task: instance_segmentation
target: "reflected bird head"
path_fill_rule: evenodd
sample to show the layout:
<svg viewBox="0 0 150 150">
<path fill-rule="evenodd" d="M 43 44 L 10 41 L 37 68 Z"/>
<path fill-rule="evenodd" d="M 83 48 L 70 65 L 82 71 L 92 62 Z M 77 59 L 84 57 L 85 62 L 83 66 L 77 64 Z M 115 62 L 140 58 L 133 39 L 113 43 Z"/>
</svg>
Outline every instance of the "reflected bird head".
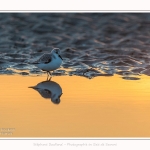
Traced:
<svg viewBox="0 0 150 150">
<path fill-rule="evenodd" d="M 63 93 L 58 96 L 56 96 L 56 94 L 51 97 L 52 102 L 55 104 L 59 104 L 60 102 L 60 98 Z"/>
<path fill-rule="evenodd" d="M 60 102 L 60 98 L 56 99 L 51 101 L 55 104 L 59 104 Z"/>
</svg>

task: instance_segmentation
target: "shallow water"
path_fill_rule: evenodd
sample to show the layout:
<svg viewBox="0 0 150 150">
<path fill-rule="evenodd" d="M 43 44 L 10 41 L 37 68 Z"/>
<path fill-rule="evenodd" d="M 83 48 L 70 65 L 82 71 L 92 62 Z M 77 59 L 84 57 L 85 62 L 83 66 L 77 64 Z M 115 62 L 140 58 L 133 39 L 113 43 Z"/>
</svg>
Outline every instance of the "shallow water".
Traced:
<svg viewBox="0 0 150 150">
<path fill-rule="evenodd" d="M 36 74 L 41 75 L 42 72 L 34 66 L 29 64 L 32 60 L 37 58 L 44 53 L 49 53 L 52 49 L 57 47 L 61 49 L 62 56 L 64 60 L 61 68 L 55 72 L 55 74 L 64 75 L 73 75 L 84 76 L 88 78 L 93 78 L 101 75 L 105 76 L 118 74 L 123 76 L 123 79 L 131 80 L 136 78 L 140 78 L 140 74 L 150 75 L 149 65 L 150 67 L 150 55 L 149 51 L 150 47 L 150 32 L 149 28 L 150 22 L 150 13 L 0 13 L 0 74 L 16 74 L 29 75 L 31 76 Z M 134 78 L 126 78 L 126 74 L 136 77 Z"/>
<path fill-rule="evenodd" d="M 150 137 L 150 103 L 149 99 L 150 95 L 150 86 L 149 82 L 150 78 L 150 32 L 149 28 L 150 22 L 150 13 L 0 13 L 0 86 L 1 90 L 0 99 L 0 136 L 3 137 Z M 44 53 L 48 53 L 55 47 L 60 48 L 63 59 L 63 63 L 61 67 L 54 71 L 52 81 L 45 83 L 46 75 L 39 69 L 35 66 L 29 63 L 35 60 Z"/>
<path fill-rule="evenodd" d="M 97 77 L 93 79 L 89 79 L 77 76 L 54 76 L 51 80 L 56 83 L 57 87 L 61 88 L 63 94 L 61 95 L 59 104 L 54 104 L 50 98 L 45 99 L 38 91 L 28 87 L 37 85 L 46 79 L 45 75 L 37 77 L 14 75 L 0 75 L 1 98 L 0 113 L 1 118 L 0 121 L 1 137 L 149 137 L 150 135 L 150 103 L 149 99 L 150 95 L 150 78 L 147 76 L 141 76 L 141 80 L 123 80 L 119 74 L 112 77 Z"/>
</svg>

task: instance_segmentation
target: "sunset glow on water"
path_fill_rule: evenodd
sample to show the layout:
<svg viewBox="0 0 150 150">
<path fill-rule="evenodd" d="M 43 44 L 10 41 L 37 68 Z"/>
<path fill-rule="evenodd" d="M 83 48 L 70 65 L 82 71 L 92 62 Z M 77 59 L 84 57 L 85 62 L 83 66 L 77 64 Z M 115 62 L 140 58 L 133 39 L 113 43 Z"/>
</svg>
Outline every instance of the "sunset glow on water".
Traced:
<svg viewBox="0 0 150 150">
<path fill-rule="evenodd" d="M 25 77 L 18 75 L 1 75 L 0 78 L 1 87 L 0 114 L 1 118 L 0 121 L 1 137 L 150 137 L 150 131 L 149 129 L 150 125 L 150 77 L 142 75 L 140 80 L 124 80 L 118 75 L 111 77 L 97 77 L 91 80 L 83 77 L 73 76 L 66 76 L 52 77 L 52 81 L 56 82 L 61 87 L 63 95 L 60 98 L 60 104 L 54 104 L 49 97 L 49 99 L 43 98 L 37 91 L 28 87 L 37 85 L 39 83 L 46 80 L 46 76 L 30 77 L 29 76 Z"/>
</svg>

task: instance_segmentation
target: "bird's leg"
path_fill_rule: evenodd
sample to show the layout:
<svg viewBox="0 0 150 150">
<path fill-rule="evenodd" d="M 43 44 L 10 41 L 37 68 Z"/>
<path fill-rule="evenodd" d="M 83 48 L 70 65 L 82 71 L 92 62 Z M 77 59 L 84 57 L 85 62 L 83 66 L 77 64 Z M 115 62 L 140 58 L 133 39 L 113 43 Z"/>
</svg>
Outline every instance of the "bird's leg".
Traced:
<svg viewBox="0 0 150 150">
<path fill-rule="evenodd" d="M 48 73 L 48 77 L 51 77 L 48 79 L 46 79 L 50 81 L 52 77 L 52 75 L 50 71 L 46 72 Z"/>
<path fill-rule="evenodd" d="M 48 72 L 51 77 L 52 75 L 50 71 Z"/>
<path fill-rule="evenodd" d="M 51 81 L 51 77 L 52 78 L 51 76 L 48 81 Z"/>
<path fill-rule="evenodd" d="M 49 72 L 47 70 L 47 81 L 49 77 Z"/>
</svg>

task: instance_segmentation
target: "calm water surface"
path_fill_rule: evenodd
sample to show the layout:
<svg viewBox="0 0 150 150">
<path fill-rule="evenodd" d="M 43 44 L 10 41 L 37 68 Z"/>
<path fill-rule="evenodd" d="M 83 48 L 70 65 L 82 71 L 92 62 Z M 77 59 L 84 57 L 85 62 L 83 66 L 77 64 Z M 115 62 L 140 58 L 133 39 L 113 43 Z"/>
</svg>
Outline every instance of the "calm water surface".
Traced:
<svg viewBox="0 0 150 150">
<path fill-rule="evenodd" d="M 140 80 L 124 80 L 118 75 L 111 77 L 97 77 L 90 80 L 83 77 L 71 76 L 65 76 L 53 77 L 52 80 L 57 91 L 62 90 L 62 94 L 60 97 L 60 103 L 56 104 L 52 99 L 48 98 L 51 93 L 45 88 L 45 93 L 42 92 L 28 87 L 34 86 L 46 80 L 46 76 L 32 77 L 24 77 L 17 75 L 12 76 L 10 75 L 1 75 L 0 78 L 1 87 L 0 114 L 1 118 L 0 121 L 1 137 L 150 137 L 150 129 L 149 131 L 150 123 L 150 77 L 146 76 L 142 76 Z"/>
</svg>

